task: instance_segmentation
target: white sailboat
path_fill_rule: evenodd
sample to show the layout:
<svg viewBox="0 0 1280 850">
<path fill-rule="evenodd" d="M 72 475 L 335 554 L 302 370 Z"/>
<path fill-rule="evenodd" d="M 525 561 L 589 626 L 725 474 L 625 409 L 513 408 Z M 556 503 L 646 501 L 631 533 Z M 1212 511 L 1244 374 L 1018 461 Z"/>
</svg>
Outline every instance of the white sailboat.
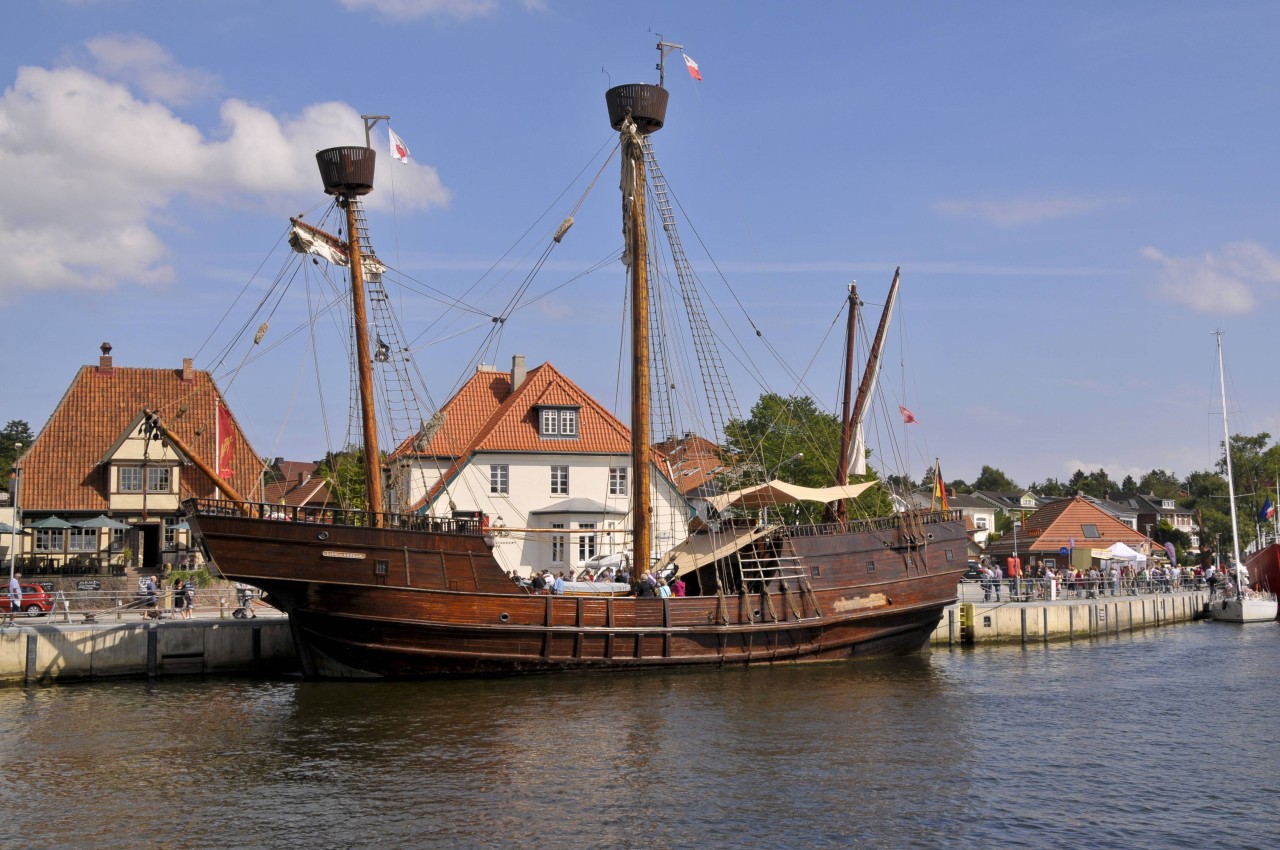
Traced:
<svg viewBox="0 0 1280 850">
<path fill-rule="evenodd" d="M 1209 603 L 1209 614 L 1214 620 L 1239 623 L 1276 621 L 1278 610 L 1277 598 L 1275 593 L 1251 590 L 1249 586 L 1249 577 L 1241 559 L 1238 525 L 1230 447 L 1230 433 L 1227 421 L 1227 412 L 1221 336 L 1221 331 L 1216 331 L 1218 361 L 1220 377 L 1224 438 L 1224 448 L 1232 526 L 1233 558 L 1230 578 L 1220 593 L 1215 593 Z"/>
</svg>

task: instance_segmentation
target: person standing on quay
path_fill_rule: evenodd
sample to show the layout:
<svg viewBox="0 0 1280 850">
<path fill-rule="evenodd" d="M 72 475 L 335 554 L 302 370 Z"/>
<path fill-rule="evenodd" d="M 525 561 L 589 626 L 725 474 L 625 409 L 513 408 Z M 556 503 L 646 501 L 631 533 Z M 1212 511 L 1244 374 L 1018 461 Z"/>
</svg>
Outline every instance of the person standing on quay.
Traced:
<svg viewBox="0 0 1280 850">
<path fill-rule="evenodd" d="M 22 595 L 20 581 L 21 573 L 13 573 L 10 578 L 8 586 L 8 606 L 3 623 L 7 625 L 12 624 L 16 625 L 16 617 L 22 606 Z"/>
</svg>

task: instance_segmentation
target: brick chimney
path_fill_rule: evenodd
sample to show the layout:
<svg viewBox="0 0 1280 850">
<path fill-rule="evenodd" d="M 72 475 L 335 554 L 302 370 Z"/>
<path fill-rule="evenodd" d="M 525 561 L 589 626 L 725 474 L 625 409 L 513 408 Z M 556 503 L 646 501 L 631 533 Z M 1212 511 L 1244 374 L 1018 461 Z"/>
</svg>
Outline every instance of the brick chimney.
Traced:
<svg viewBox="0 0 1280 850">
<path fill-rule="evenodd" d="M 521 386 L 525 380 L 527 375 L 526 362 L 526 357 L 522 354 L 513 355 L 511 373 L 511 389 L 513 392 Z"/>
<path fill-rule="evenodd" d="M 192 383 L 194 380 L 193 358 L 184 358 L 183 363 L 181 376 L 183 383 Z"/>
<path fill-rule="evenodd" d="M 98 369 L 99 372 L 105 374 L 111 374 L 113 371 L 112 359 L 111 355 L 112 347 L 109 342 L 103 342 L 100 347 L 101 354 Z"/>
</svg>

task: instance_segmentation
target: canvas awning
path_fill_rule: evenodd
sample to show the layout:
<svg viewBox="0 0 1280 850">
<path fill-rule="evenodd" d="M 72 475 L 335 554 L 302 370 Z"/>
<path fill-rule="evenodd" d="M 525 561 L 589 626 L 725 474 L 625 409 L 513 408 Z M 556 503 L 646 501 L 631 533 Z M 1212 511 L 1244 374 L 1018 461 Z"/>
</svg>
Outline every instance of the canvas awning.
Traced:
<svg viewBox="0 0 1280 850">
<path fill-rule="evenodd" d="M 56 516 L 50 516 L 28 524 L 27 528 L 52 529 L 67 529 L 73 527 L 72 524 Z"/>
<path fill-rule="evenodd" d="M 666 554 L 658 568 L 664 570 L 672 565 L 676 566 L 675 575 L 683 575 L 715 561 L 774 531 L 779 526 L 773 525 L 747 527 L 730 527 L 720 531 L 692 534 Z"/>
<path fill-rule="evenodd" d="M 754 509 L 804 501 L 829 503 L 845 499 L 854 499 L 875 485 L 875 481 L 849 485 L 815 488 L 805 487 L 776 479 L 767 483 L 712 497 L 708 502 L 719 512 L 731 507 Z"/>
</svg>

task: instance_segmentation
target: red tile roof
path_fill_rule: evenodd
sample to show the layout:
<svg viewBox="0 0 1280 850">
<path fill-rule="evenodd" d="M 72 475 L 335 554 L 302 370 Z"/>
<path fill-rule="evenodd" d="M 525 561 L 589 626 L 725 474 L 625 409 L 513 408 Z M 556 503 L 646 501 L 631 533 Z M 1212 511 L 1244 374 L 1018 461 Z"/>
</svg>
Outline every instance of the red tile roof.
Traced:
<svg viewBox="0 0 1280 850">
<path fill-rule="evenodd" d="M 719 447 L 713 442 L 695 434 L 686 434 L 683 438 L 666 440 L 655 445 L 655 450 L 664 453 L 668 459 L 675 477 L 676 485 L 682 493 L 687 494 L 702 486 L 715 477 L 714 471 L 723 465 Z"/>
<path fill-rule="evenodd" d="M 1032 552 L 1054 552 L 1068 546 L 1104 548 L 1116 542 L 1122 542 L 1133 547 L 1150 543 L 1148 538 L 1082 497 L 1055 500 L 1024 519 L 1019 537 L 1027 542 L 1026 550 Z M 1083 525 L 1096 526 L 1100 537 L 1085 537 Z"/>
<path fill-rule="evenodd" d="M 18 464 L 22 471 L 21 500 L 24 512 L 107 512 L 109 505 L 107 466 L 99 464 L 104 455 L 145 408 L 157 411 L 168 428 L 211 466 L 215 456 L 215 403 L 222 398 L 211 376 L 205 371 L 188 370 L 189 380 L 184 380 L 184 369 L 112 367 L 110 357 L 103 357 L 101 365 L 82 367 L 33 444 Z M 260 462 L 236 422 L 237 449 L 232 465 L 235 471 L 231 482 L 248 498 L 260 479 Z M 194 466 L 184 466 L 181 472 L 182 497 L 213 497 L 213 482 Z"/>
<path fill-rule="evenodd" d="M 509 373 L 479 372 L 441 409 L 446 414 L 444 423 L 428 444 L 426 451 L 411 452 L 411 440 L 406 441 L 395 451 L 396 456 L 442 456 L 456 459 L 427 497 L 413 506 L 413 510 L 419 509 L 465 466 L 475 452 L 514 452 L 630 455 L 630 431 L 626 426 L 573 382 L 548 363 L 528 371 L 525 381 L 512 393 Z M 578 437 L 569 439 L 561 438 L 546 439 L 540 436 L 537 410 L 539 406 L 575 407 L 579 409 Z"/>
</svg>

